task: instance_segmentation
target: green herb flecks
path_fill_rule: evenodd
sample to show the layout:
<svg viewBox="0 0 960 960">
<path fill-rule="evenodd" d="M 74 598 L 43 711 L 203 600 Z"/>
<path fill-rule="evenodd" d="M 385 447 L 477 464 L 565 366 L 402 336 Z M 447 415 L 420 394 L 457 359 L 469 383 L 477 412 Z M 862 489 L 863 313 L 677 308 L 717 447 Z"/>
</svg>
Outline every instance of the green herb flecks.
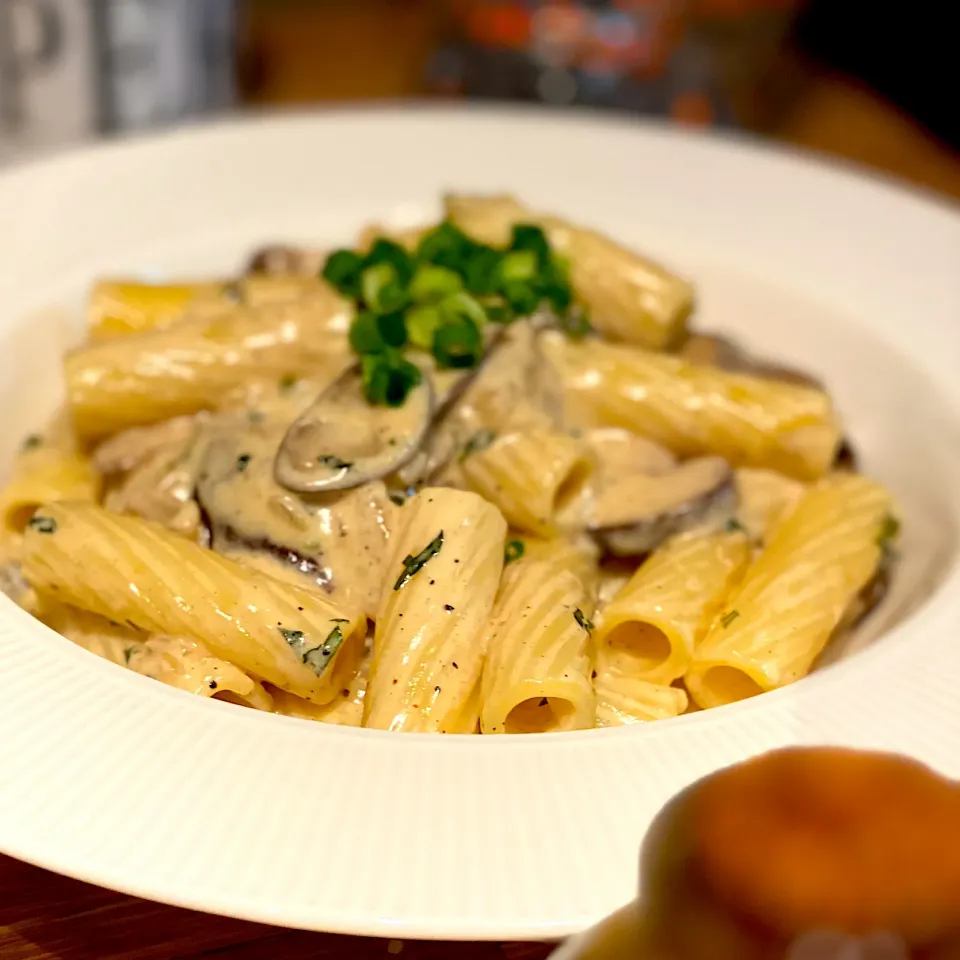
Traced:
<svg viewBox="0 0 960 960">
<path fill-rule="evenodd" d="M 746 527 L 735 517 L 731 517 L 726 522 L 724 528 L 725 532 L 731 533 L 736 532 L 746 533 L 747 531 Z"/>
<path fill-rule="evenodd" d="M 245 301 L 244 291 L 238 282 L 234 281 L 225 284 L 222 289 L 221 294 L 223 298 L 236 305 L 243 305 Z"/>
<path fill-rule="evenodd" d="M 279 391 L 283 394 L 287 394 L 296 386 L 299 381 L 298 377 L 292 374 L 286 374 L 279 379 L 278 384 Z"/>
<path fill-rule="evenodd" d="M 137 653 L 137 648 L 133 646 L 129 646 L 124 648 L 123 652 L 124 660 L 125 664 L 129 665 L 131 658 Z"/>
<path fill-rule="evenodd" d="M 443 545 L 444 537 L 442 529 L 435 538 L 416 556 L 408 555 L 403 559 L 403 570 L 398 577 L 394 585 L 394 591 L 400 590 L 406 583 L 422 569 L 427 562 L 440 553 Z"/>
<path fill-rule="evenodd" d="M 349 622 L 348 620 L 336 619 L 331 621 L 336 624 L 322 643 L 314 647 L 310 647 L 303 631 L 280 627 L 279 631 L 301 662 L 310 667 L 318 677 L 322 675 L 342 644 L 344 639 L 340 624 Z"/>
<path fill-rule="evenodd" d="M 496 438 L 496 433 L 488 429 L 482 429 L 475 432 L 466 442 L 459 458 L 461 462 L 470 456 L 483 450 L 490 446 Z"/>
<path fill-rule="evenodd" d="M 591 634 L 594 628 L 594 624 L 585 615 L 579 607 L 574 612 L 573 616 L 580 627 L 589 634 Z"/>
<path fill-rule="evenodd" d="M 525 547 L 524 543 L 520 540 L 514 539 L 506 543 L 504 551 L 504 564 L 508 565 L 520 559 L 524 555 Z"/>
<path fill-rule="evenodd" d="M 398 507 L 402 507 L 406 502 L 406 495 L 399 491 L 389 491 L 388 496 L 391 502 Z"/>
<path fill-rule="evenodd" d="M 20 451 L 25 452 L 39 448 L 43 443 L 43 437 L 39 434 L 30 434 L 23 440 Z"/>
<path fill-rule="evenodd" d="M 738 610 L 732 610 L 720 617 L 720 622 L 723 628 L 727 629 L 734 621 L 740 617 L 740 614 Z"/>
<path fill-rule="evenodd" d="M 883 519 L 876 540 L 877 545 L 886 553 L 891 552 L 893 543 L 899 535 L 901 525 L 899 519 L 891 514 L 887 514 Z"/>
<path fill-rule="evenodd" d="M 244 472 L 247 468 L 252 459 L 252 454 L 244 453 L 238 456 L 236 462 L 236 469 L 238 473 Z"/>
<path fill-rule="evenodd" d="M 54 518 L 36 515 L 29 520 L 29 527 L 42 534 L 53 534 L 57 529 L 57 523 Z"/>
</svg>

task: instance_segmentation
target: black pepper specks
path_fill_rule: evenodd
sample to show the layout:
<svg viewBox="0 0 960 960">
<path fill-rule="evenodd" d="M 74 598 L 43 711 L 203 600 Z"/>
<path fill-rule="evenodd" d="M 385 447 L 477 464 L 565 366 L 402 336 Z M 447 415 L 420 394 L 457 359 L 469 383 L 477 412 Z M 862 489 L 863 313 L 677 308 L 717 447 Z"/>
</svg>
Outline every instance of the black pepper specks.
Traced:
<svg viewBox="0 0 960 960">
<path fill-rule="evenodd" d="M 455 608 L 451 605 L 449 604 L 445 604 L 444 607 L 445 611 L 449 612 L 453 612 Z"/>
<path fill-rule="evenodd" d="M 215 690 L 218 688 L 218 684 L 215 680 L 211 680 L 208 685 L 209 689 L 211 690 Z"/>
</svg>

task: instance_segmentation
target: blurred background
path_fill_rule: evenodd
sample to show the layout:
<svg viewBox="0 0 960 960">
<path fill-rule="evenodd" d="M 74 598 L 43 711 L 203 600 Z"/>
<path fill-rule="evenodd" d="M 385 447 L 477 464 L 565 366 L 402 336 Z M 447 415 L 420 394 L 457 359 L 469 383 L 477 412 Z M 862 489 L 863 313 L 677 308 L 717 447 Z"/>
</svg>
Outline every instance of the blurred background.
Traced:
<svg viewBox="0 0 960 960">
<path fill-rule="evenodd" d="M 738 128 L 851 159 L 960 198 L 960 131 L 949 93 L 960 91 L 960 75 L 942 0 L 885 5 L 859 0 L 289 0 L 0 0 L 0 161 L 21 158 L 99 136 L 161 127 L 193 118 L 252 108 L 417 98 L 472 99 L 539 102 L 556 108 L 585 107 L 656 117 L 685 126 Z"/>
</svg>

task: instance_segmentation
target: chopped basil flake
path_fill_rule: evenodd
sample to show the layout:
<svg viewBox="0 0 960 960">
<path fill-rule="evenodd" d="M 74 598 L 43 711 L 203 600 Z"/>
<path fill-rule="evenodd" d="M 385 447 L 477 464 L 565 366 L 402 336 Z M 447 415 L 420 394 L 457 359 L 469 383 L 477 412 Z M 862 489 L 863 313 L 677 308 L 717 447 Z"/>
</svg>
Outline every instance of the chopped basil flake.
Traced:
<svg viewBox="0 0 960 960">
<path fill-rule="evenodd" d="M 406 497 L 404 493 L 397 491 L 390 491 L 388 496 L 392 503 L 398 506 L 403 506 L 406 501 Z"/>
<path fill-rule="evenodd" d="M 334 455 L 322 455 L 317 457 L 317 462 L 326 466 L 333 470 L 348 470 L 353 466 L 353 462 L 346 461 Z"/>
<path fill-rule="evenodd" d="M 899 533 L 901 525 L 899 519 L 891 514 L 887 514 L 883 519 L 876 541 L 877 545 L 883 550 L 886 551 L 890 549 L 892 541 L 896 539 Z"/>
<path fill-rule="evenodd" d="M 324 642 L 319 646 L 303 652 L 302 659 L 304 664 L 310 666 L 318 677 L 322 675 L 344 641 L 341 628 L 338 624 L 328 635 Z"/>
<path fill-rule="evenodd" d="M 29 521 L 29 526 L 40 533 L 45 534 L 53 534 L 57 528 L 57 524 L 56 520 L 50 517 L 38 516 L 34 516 Z"/>
<path fill-rule="evenodd" d="M 724 629 L 728 628 L 740 615 L 739 610 L 732 610 L 723 616 L 722 616 L 720 621 Z"/>
<path fill-rule="evenodd" d="M 237 457 L 236 466 L 236 470 L 241 473 L 245 471 L 252 458 L 251 454 L 244 453 Z"/>
<path fill-rule="evenodd" d="M 580 608 L 577 608 L 574 612 L 573 616 L 580 627 L 585 630 L 588 634 L 593 632 L 594 624 L 587 618 Z"/>
<path fill-rule="evenodd" d="M 525 546 L 523 542 L 519 540 L 512 540 L 507 542 L 504 551 L 504 561 L 505 565 L 520 559 L 523 555 L 525 551 Z"/>
<path fill-rule="evenodd" d="M 416 556 L 407 555 L 403 561 L 403 569 L 396 581 L 393 589 L 396 591 L 402 588 L 406 582 L 419 572 L 427 562 L 441 552 L 444 536 L 442 529 L 436 537 Z"/>
<path fill-rule="evenodd" d="M 286 374 L 279 379 L 278 383 L 278 387 L 281 393 L 288 393 L 295 387 L 298 382 L 298 377 L 292 374 Z"/>
<path fill-rule="evenodd" d="M 488 429 L 481 429 L 476 432 L 468 439 L 463 448 L 460 458 L 461 462 L 473 454 L 482 451 L 491 445 L 496 438 L 496 433 Z"/>
<path fill-rule="evenodd" d="M 747 532 L 745 526 L 735 517 L 730 517 L 725 524 L 725 532 Z"/>
<path fill-rule="evenodd" d="M 137 647 L 129 646 L 124 648 L 123 652 L 125 664 L 129 664 L 132 657 L 137 651 Z"/>
<path fill-rule="evenodd" d="M 24 452 L 35 449 L 42 445 L 43 441 L 43 437 L 39 434 L 31 434 L 25 438 L 21 446 L 21 450 Z"/>
<path fill-rule="evenodd" d="M 280 626 L 279 631 L 285 640 L 291 645 L 298 642 L 302 641 L 304 636 L 303 631 L 297 630 L 291 630 L 281 627 Z"/>
</svg>

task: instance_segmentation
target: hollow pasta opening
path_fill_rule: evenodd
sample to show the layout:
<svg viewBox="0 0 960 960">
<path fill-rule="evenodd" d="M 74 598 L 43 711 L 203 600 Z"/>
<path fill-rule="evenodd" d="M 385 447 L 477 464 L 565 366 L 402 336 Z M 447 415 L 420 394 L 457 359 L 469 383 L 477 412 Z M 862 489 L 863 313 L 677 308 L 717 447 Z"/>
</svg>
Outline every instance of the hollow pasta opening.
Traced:
<svg viewBox="0 0 960 960">
<path fill-rule="evenodd" d="M 524 733 L 553 732 L 569 729 L 575 712 L 574 704 L 564 698 L 545 697 L 527 699 L 516 705 L 507 716 L 504 723 L 504 729 L 507 734 Z"/>
<path fill-rule="evenodd" d="M 710 700 L 717 705 L 732 703 L 755 696 L 764 692 L 763 688 L 742 671 L 734 667 L 726 666 L 710 667 L 703 676 L 702 685 L 709 694 Z"/>
<path fill-rule="evenodd" d="M 624 652 L 637 662 L 638 669 L 643 671 L 654 670 L 667 662 L 672 653 L 672 648 L 669 640 L 664 632 L 652 624 L 636 621 L 627 621 L 617 626 L 607 635 L 606 642 L 612 651 Z"/>
</svg>

